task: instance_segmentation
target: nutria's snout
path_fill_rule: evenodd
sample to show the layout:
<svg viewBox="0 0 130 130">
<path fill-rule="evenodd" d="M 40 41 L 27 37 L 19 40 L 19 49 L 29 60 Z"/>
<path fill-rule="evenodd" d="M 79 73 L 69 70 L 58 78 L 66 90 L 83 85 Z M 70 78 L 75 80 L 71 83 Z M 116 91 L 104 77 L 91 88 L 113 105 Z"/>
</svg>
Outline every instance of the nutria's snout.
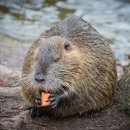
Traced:
<svg viewBox="0 0 130 130">
<path fill-rule="evenodd" d="M 41 72 L 39 73 L 36 67 L 35 69 L 34 76 L 33 77 L 35 78 L 33 78 L 36 83 L 38 83 L 45 84 L 46 80 L 46 75 L 45 74 Z"/>
<path fill-rule="evenodd" d="M 57 78 L 55 74 L 53 76 L 50 74 L 51 75 L 47 74 L 49 75 L 38 74 L 40 73 L 35 73 L 34 76 L 33 80 L 34 78 L 34 87 L 38 88 L 38 90 L 40 90 L 42 92 L 51 93 L 55 93 L 60 94 L 64 92 L 69 90 L 66 86 L 61 83 L 61 79 L 60 81 L 58 76 Z M 58 80 L 57 81 L 57 82 L 54 81 Z M 64 82 L 63 80 L 62 82 Z"/>
<path fill-rule="evenodd" d="M 45 92 L 44 87 L 46 81 L 45 78 L 37 78 L 35 75 L 34 78 L 35 76 L 34 81 L 35 85 L 33 86 L 36 87 L 39 91 L 44 92 Z"/>
<path fill-rule="evenodd" d="M 35 81 L 39 83 L 45 84 L 45 78 L 40 78 L 42 79 L 35 77 Z"/>
<path fill-rule="evenodd" d="M 42 74 L 40 74 L 36 72 L 35 73 L 33 76 L 33 79 L 34 87 L 41 91 L 46 92 L 45 87 L 47 80 L 46 81 L 46 76 Z M 36 69 L 35 71 L 37 71 Z"/>
</svg>

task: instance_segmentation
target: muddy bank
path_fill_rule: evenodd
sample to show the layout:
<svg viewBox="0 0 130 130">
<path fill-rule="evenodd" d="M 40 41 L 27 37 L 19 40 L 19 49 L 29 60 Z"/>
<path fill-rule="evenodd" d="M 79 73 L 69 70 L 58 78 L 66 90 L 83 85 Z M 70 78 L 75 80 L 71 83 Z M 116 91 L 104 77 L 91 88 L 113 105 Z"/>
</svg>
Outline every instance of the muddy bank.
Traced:
<svg viewBox="0 0 130 130">
<path fill-rule="evenodd" d="M 44 117 L 36 118 L 32 119 L 27 112 L 20 113 L 18 109 L 19 106 L 24 104 L 20 97 L 16 97 L 14 94 L 14 96 L 8 97 L 4 96 L 0 96 L 0 130 L 44 130 L 42 129 L 51 130 L 70 130 L 68 129 L 75 130 L 123 130 L 123 129 L 127 130 L 127 126 L 130 130 L 130 126 L 129 124 L 130 120 L 124 113 L 120 111 L 120 107 L 118 104 L 114 104 L 109 108 L 106 109 L 99 113 L 97 113 L 94 115 L 90 117 L 87 114 L 79 117 L 79 116 L 72 117 L 68 118 L 60 119 L 55 119 L 52 117 L 42 116 Z"/>
</svg>

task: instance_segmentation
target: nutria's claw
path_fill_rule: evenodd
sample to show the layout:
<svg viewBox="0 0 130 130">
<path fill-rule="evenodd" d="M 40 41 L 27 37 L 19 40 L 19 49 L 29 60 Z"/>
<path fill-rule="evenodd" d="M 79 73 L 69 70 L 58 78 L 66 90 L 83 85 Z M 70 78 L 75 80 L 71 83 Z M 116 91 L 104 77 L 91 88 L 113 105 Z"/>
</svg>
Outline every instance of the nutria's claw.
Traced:
<svg viewBox="0 0 130 130">
<path fill-rule="evenodd" d="M 34 108 L 32 108 L 29 112 L 31 116 L 31 117 L 35 117 L 36 116 L 36 112 Z"/>
<path fill-rule="evenodd" d="M 41 99 L 41 93 L 39 92 L 38 91 L 35 99 L 35 103 L 37 108 L 40 108 L 42 103 L 40 102 L 42 102 Z"/>
<path fill-rule="evenodd" d="M 29 112 L 29 113 L 32 118 L 35 117 L 36 117 L 36 111 L 34 107 L 32 107 Z"/>
<path fill-rule="evenodd" d="M 37 117 L 43 116 L 42 115 L 42 108 L 40 108 L 32 107 L 29 112 L 32 118 Z"/>
<path fill-rule="evenodd" d="M 41 100 L 41 99 L 39 95 L 37 95 L 35 101 L 37 107 L 41 107 L 41 103 L 42 105 Z"/>
<path fill-rule="evenodd" d="M 56 94 L 52 94 L 52 95 L 48 97 L 50 98 L 48 98 L 51 104 L 52 109 L 53 108 L 57 107 L 58 104 L 60 100 L 60 96 Z"/>
</svg>

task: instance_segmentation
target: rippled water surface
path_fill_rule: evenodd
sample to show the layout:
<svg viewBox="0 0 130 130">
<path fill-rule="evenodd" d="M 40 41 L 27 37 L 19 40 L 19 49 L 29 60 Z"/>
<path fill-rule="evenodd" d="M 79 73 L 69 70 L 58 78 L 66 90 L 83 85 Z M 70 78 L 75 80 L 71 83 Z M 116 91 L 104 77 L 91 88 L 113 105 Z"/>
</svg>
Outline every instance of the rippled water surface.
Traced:
<svg viewBox="0 0 130 130">
<path fill-rule="evenodd" d="M 71 14 L 72 14 L 83 17 L 85 20 L 92 24 L 95 29 L 99 32 L 109 41 L 117 59 L 127 61 L 127 54 L 130 54 L 130 0 L 59 0 L 6 0 L 0 0 L 0 33 L 5 36 L 8 36 L 10 40 L 15 39 L 17 39 L 22 44 L 26 43 L 30 43 L 40 35 L 45 29 L 49 28 L 51 24 L 53 24 L 58 21 Z M 1 49 L 6 43 L 1 44 Z M 21 50 L 18 51 L 21 53 Z"/>
</svg>

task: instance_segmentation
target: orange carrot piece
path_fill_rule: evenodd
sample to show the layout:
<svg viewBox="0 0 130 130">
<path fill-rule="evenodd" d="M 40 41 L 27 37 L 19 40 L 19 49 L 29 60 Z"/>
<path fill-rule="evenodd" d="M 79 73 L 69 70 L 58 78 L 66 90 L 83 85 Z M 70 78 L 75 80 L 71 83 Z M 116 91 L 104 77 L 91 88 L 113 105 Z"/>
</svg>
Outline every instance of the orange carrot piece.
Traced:
<svg viewBox="0 0 130 130">
<path fill-rule="evenodd" d="M 48 93 L 42 92 L 41 96 L 42 106 L 45 107 L 49 106 L 50 104 L 50 102 L 48 100 L 49 95 L 50 97 L 50 93 Z"/>
</svg>

